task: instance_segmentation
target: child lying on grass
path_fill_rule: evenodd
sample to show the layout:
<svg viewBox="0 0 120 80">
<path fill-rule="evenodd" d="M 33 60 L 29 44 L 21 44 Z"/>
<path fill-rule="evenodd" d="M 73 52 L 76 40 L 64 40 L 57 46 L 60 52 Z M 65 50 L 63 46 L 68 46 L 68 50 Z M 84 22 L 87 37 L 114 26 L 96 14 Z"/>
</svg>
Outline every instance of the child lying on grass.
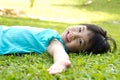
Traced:
<svg viewBox="0 0 120 80">
<path fill-rule="evenodd" d="M 59 73 L 66 69 L 66 68 L 70 66 L 71 63 L 69 59 L 68 53 L 72 52 L 73 53 L 79 53 L 81 52 L 89 54 L 90 53 L 96 54 L 101 53 L 105 53 L 108 51 L 114 51 L 116 48 L 116 43 L 113 38 L 107 37 L 106 31 L 96 25 L 90 24 L 80 24 L 80 25 L 69 27 L 63 32 L 61 36 L 55 31 L 50 29 L 46 29 L 21 26 L 15 27 L 17 26 L 9 27 L 1 26 L 0 29 L 0 55 L 13 54 L 18 54 L 31 53 L 31 52 L 40 54 L 41 53 L 48 52 L 52 57 L 53 55 L 54 62 L 52 66 L 48 69 L 49 74 L 54 74 Z M 114 45 L 114 50 L 111 50 L 110 43 L 109 45 L 108 40 L 111 40 Z"/>
</svg>

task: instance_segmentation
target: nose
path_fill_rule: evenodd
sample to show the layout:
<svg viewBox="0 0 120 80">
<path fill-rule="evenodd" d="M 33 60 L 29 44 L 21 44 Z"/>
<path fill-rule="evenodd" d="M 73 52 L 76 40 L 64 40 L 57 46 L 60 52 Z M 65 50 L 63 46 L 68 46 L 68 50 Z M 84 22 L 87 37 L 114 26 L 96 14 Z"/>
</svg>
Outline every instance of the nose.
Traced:
<svg viewBox="0 0 120 80">
<path fill-rule="evenodd" d="M 79 34 L 75 32 L 71 32 L 71 39 L 74 40 L 78 38 L 79 38 Z"/>
</svg>

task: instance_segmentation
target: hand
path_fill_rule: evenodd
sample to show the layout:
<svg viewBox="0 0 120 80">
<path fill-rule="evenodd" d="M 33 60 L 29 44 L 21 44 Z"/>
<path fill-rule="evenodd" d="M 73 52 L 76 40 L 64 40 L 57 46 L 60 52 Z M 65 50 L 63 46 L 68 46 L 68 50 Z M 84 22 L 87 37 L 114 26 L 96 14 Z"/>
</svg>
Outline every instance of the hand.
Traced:
<svg viewBox="0 0 120 80">
<path fill-rule="evenodd" d="M 70 66 L 71 62 L 69 60 L 65 60 L 63 61 L 56 62 L 47 70 L 49 73 L 50 74 L 55 74 L 60 73 L 68 67 Z"/>
</svg>

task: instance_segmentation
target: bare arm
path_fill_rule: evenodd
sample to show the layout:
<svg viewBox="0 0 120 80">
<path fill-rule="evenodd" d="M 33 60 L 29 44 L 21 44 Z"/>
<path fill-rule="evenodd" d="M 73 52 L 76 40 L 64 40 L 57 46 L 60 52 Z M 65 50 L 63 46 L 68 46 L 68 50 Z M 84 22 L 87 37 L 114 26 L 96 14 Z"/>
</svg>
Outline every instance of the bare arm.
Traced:
<svg viewBox="0 0 120 80">
<path fill-rule="evenodd" d="M 71 62 L 70 62 L 68 54 L 66 53 L 63 46 L 59 41 L 55 40 L 53 40 L 48 47 L 48 49 L 47 50 L 50 55 L 53 56 L 54 62 L 54 63 L 48 70 L 48 71 L 50 74 L 54 74 L 62 72 L 64 70 L 69 66 L 70 66 Z"/>
</svg>

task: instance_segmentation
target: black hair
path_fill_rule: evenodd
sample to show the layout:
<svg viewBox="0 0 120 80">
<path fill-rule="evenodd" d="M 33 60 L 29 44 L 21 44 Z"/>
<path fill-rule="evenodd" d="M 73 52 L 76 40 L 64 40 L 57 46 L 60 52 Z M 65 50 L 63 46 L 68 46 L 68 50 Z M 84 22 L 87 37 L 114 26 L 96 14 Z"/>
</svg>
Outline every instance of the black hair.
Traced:
<svg viewBox="0 0 120 80">
<path fill-rule="evenodd" d="M 92 53 L 93 54 L 100 54 L 108 52 L 108 51 L 113 52 L 115 51 L 117 47 L 116 48 L 116 43 L 114 39 L 112 38 L 107 36 L 107 31 L 104 30 L 100 27 L 96 25 L 92 24 L 81 24 L 79 25 L 84 25 L 88 27 L 86 28 L 94 33 L 94 34 L 90 40 L 89 41 L 90 43 L 90 47 L 85 50 L 81 51 L 84 52 L 88 54 Z M 113 44 L 113 50 L 111 50 L 111 46 L 109 41 L 111 41 Z"/>
</svg>

